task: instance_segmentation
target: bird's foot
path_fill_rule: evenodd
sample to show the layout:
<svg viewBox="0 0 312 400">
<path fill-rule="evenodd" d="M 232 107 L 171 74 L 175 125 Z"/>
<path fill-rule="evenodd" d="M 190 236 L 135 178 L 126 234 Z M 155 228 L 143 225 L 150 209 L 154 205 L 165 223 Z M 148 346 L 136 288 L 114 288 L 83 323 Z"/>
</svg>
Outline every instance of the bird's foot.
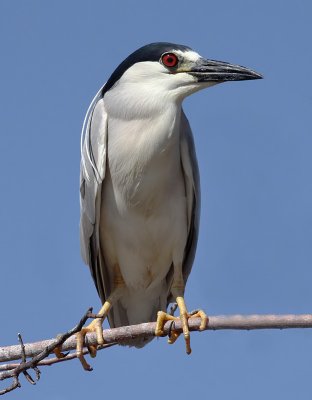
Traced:
<svg viewBox="0 0 312 400">
<path fill-rule="evenodd" d="M 83 349 L 85 342 L 85 337 L 87 333 L 94 332 L 96 333 L 97 341 L 97 345 L 87 345 L 89 353 L 92 358 L 96 357 L 97 351 L 98 346 L 104 344 L 103 330 L 102 326 L 103 320 L 102 318 L 95 318 L 88 326 L 84 327 L 76 334 L 77 344 L 76 351 L 77 357 L 80 361 L 83 367 L 87 371 L 92 371 L 92 367 L 88 364 L 83 354 Z"/>
<path fill-rule="evenodd" d="M 203 310 L 197 310 L 191 313 L 187 312 L 184 301 L 180 301 L 180 306 L 177 300 L 180 311 L 180 317 L 175 317 L 160 310 L 157 315 L 156 327 L 155 332 L 155 336 L 164 336 L 164 326 L 167 321 L 175 321 L 179 320 L 181 321 L 183 333 L 185 341 L 186 349 L 186 353 L 189 354 L 191 353 L 190 338 L 190 333 L 188 323 L 188 319 L 197 317 L 201 318 L 201 322 L 199 330 L 203 330 L 206 328 L 208 321 L 208 317 Z M 171 329 L 168 341 L 169 344 L 173 344 L 177 340 L 181 333 L 174 329 Z"/>
<path fill-rule="evenodd" d="M 77 357 L 80 361 L 83 367 L 87 371 L 92 371 L 92 367 L 88 364 L 83 354 L 83 349 L 85 342 L 85 337 L 87 333 L 94 332 L 96 333 L 97 341 L 97 345 L 85 345 L 88 349 L 89 353 L 92 358 L 96 357 L 97 351 L 98 346 L 104 344 L 103 331 L 102 326 L 103 318 L 96 318 L 87 326 L 82 328 L 76 335 L 77 344 L 76 347 L 76 353 Z M 57 346 L 53 351 L 57 358 L 64 358 L 69 353 L 65 354 L 61 351 L 61 346 Z"/>
</svg>

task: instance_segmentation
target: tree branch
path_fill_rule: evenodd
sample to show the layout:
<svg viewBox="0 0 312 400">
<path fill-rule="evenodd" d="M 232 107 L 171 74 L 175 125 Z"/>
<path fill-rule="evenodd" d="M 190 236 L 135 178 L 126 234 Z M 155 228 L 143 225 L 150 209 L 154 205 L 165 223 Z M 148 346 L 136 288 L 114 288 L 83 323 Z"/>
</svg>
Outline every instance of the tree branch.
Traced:
<svg viewBox="0 0 312 400">
<path fill-rule="evenodd" d="M 92 308 L 90 308 L 81 319 L 77 325 L 72 329 L 60 335 L 58 335 L 56 339 L 51 340 L 38 352 L 33 357 L 30 361 L 25 361 L 28 356 L 26 349 L 27 345 L 24 345 L 21 334 L 18 334 L 18 338 L 20 343 L 19 349 L 20 353 L 17 359 L 21 358 L 22 360 L 16 367 L 12 368 L 8 368 L 0 374 L 0 381 L 7 379 L 12 378 L 12 384 L 4 389 L 0 391 L 0 395 L 3 395 L 21 386 L 19 379 L 19 375 L 23 373 L 28 382 L 34 385 L 37 383 L 35 381 L 27 371 L 31 369 L 35 370 L 37 382 L 40 378 L 40 371 L 37 366 L 39 363 L 58 347 L 62 345 L 68 338 L 77 332 L 80 331 L 92 312 Z M 10 348 L 10 346 L 6 348 Z"/>
<path fill-rule="evenodd" d="M 0 365 L 0 380 L 11 378 L 13 379 L 12 384 L 4 390 L 0 391 L 0 395 L 20 387 L 19 374 L 22 372 L 30 383 L 35 384 L 35 382 L 27 372 L 30 369 L 34 369 L 36 373 L 36 379 L 38 380 L 40 376 L 37 366 L 44 366 L 73 359 L 76 358 L 76 353 L 67 354 L 64 358 L 47 358 L 50 353 L 54 351 L 57 347 L 62 346 L 62 351 L 69 351 L 76 348 L 76 337 L 74 334 L 79 331 L 90 316 L 95 317 L 91 314 L 91 310 L 88 311 L 74 328 L 61 335 L 54 339 L 45 340 L 38 342 L 24 344 L 20 336 L 19 337 L 20 344 L 11 346 L 0 347 L 0 362 L 4 362 L 22 359 L 20 363 Z M 312 314 L 303 314 L 299 315 L 245 315 L 213 316 L 209 317 L 209 322 L 205 330 L 243 330 L 268 329 L 312 328 Z M 151 322 L 135 325 L 103 330 L 103 334 L 105 339 L 105 344 L 99 349 L 109 347 L 117 343 L 122 344 L 141 337 L 150 337 L 154 336 L 156 323 Z M 201 319 L 192 317 L 189 321 L 189 327 L 191 331 L 195 331 L 199 330 Z M 96 345 L 96 336 L 93 332 L 86 335 L 86 343 L 89 345 Z M 169 334 L 172 327 L 171 323 L 167 322 L 164 328 L 165 335 Z M 175 330 L 182 332 L 180 321 L 176 321 L 173 325 Z M 89 353 L 85 349 L 84 354 Z M 32 359 L 26 362 L 26 358 Z"/>
</svg>

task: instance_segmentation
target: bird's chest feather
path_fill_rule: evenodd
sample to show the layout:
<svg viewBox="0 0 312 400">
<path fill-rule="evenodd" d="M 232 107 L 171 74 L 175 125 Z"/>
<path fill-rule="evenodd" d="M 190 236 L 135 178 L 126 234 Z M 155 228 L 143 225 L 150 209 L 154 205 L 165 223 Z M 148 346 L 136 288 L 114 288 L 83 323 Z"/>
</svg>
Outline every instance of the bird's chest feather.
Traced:
<svg viewBox="0 0 312 400">
<path fill-rule="evenodd" d="M 155 280 L 155 286 L 166 276 L 172 263 L 173 253 L 177 252 L 183 254 L 186 237 L 187 216 L 186 208 L 185 185 L 181 167 L 179 122 L 163 114 L 162 118 L 151 120 L 120 122 L 122 121 L 109 121 L 108 132 L 108 175 L 104 181 L 102 190 L 101 227 L 104 251 L 111 264 L 118 263 L 127 286 L 135 289 L 142 288 L 146 290 Z M 181 244 L 182 250 L 176 250 L 177 243 Z"/>
<path fill-rule="evenodd" d="M 172 113 L 168 112 L 156 118 L 137 120 L 127 120 L 113 119 L 108 121 L 108 164 L 111 180 L 112 188 L 120 207 L 138 207 L 144 212 L 148 214 L 150 210 L 157 208 L 157 203 L 161 203 L 168 191 L 172 190 L 181 176 L 180 153 L 180 137 L 179 132 L 180 116 Z"/>
</svg>

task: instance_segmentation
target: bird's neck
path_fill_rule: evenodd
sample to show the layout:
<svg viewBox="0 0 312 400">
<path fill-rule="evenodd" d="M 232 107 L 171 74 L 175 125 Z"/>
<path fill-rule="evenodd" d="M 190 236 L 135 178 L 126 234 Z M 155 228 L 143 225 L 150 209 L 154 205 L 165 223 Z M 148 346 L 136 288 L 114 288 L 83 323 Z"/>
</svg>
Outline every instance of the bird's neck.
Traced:
<svg viewBox="0 0 312 400">
<path fill-rule="evenodd" d="M 173 115 L 180 114 L 182 100 L 176 99 L 169 93 L 163 92 L 157 88 L 148 86 L 138 86 L 130 83 L 120 85 L 106 93 L 104 99 L 105 107 L 108 113 L 108 115 L 117 119 L 128 120 L 148 120 L 156 118 L 171 111 Z"/>
</svg>

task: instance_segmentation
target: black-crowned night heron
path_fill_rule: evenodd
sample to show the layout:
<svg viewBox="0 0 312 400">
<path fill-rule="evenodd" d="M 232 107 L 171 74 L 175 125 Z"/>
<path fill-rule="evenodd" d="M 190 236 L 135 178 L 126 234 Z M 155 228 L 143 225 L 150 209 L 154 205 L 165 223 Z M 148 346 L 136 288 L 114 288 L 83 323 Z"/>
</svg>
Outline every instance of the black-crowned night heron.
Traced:
<svg viewBox="0 0 312 400">
<path fill-rule="evenodd" d="M 139 49 L 126 58 L 117 68 L 93 100 L 86 116 L 82 137 L 81 185 L 81 248 L 84 261 L 89 265 L 97 290 L 103 304 L 98 314 L 102 317 L 95 319 L 77 335 L 77 351 L 85 369 L 91 369 L 82 355 L 85 333 L 96 331 L 98 343 L 103 343 L 101 322 L 107 317 L 111 327 L 115 327 L 157 320 L 156 336 L 162 335 L 164 323 L 175 318 L 165 313 L 169 302 L 176 302 L 180 312 L 187 353 L 191 353 L 188 323 L 189 314 L 184 301 L 185 285 L 191 270 L 195 253 L 199 228 L 200 198 L 199 174 L 191 129 L 182 108 L 182 102 L 186 96 L 213 85 L 227 81 L 258 79 L 262 76 L 246 67 L 205 59 L 188 47 L 170 43 L 152 43 Z M 200 317 L 202 330 L 206 325 L 207 317 L 202 310 L 195 314 Z M 143 347 L 150 339 L 144 338 L 131 343 L 137 347 Z M 174 342 L 179 335 L 173 332 L 168 342 Z M 90 350 L 95 356 L 95 347 Z"/>
</svg>

